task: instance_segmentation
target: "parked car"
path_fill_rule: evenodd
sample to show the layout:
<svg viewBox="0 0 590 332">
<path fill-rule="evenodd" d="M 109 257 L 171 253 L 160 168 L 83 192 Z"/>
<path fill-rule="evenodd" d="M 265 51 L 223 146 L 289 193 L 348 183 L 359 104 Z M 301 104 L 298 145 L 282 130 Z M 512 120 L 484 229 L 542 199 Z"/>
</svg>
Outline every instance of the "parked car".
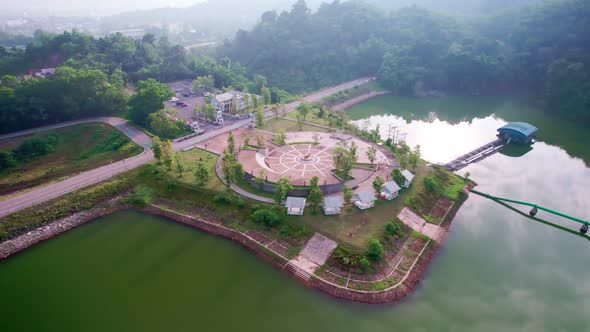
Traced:
<svg viewBox="0 0 590 332">
<path fill-rule="evenodd" d="M 182 106 L 184 103 L 185 105 L 185 103 L 181 101 L 177 101 L 176 104 L 176 106 Z"/>
</svg>

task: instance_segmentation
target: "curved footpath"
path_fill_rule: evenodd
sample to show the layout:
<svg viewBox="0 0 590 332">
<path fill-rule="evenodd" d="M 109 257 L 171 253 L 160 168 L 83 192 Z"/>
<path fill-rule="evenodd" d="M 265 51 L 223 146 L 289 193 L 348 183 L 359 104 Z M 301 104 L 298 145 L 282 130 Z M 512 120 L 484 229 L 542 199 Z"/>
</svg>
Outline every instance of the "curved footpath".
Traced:
<svg viewBox="0 0 590 332">
<path fill-rule="evenodd" d="M 65 194 L 86 186 L 92 185 L 128 170 L 141 166 L 154 160 L 151 150 L 146 150 L 143 154 L 86 172 L 60 182 L 55 183 L 4 201 L 0 203 L 0 217 Z M 38 128 L 0 136 L 0 140 L 73 125 L 81 123 L 113 121 L 117 127 L 134 140 L 138 139 L 146 149 L 151 148 L 151 139 L 148 143 L 142 135 L 146 135 L 129 125 L 120 118 L 110 118 L 106 117 L 80 120 Z M 309 95 L 300 100 L 285 105 L 287 113 L 293 111 L 303 102 L 317 102 L 330 95 L 345 90 L 370 82 L 374 77 L 362 78 L 324 89 Z M 248 120 L 242 120 L 233 124 L 181 142 L 174 143 L 174 150 L 182 150 L 201 142 L 248 125 Z M 274 117 L 273 113 L 269 108 L 266 112 L 266 117 Z"/>
</svg>

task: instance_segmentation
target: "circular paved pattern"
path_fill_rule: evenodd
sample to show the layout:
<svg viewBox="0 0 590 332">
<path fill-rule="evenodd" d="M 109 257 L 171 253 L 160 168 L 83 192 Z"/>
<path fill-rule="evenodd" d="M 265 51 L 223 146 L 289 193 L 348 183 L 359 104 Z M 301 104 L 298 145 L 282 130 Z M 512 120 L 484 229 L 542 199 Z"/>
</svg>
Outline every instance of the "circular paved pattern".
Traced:
<svg viewBox="0 0 590 332">
<path fill-rule="evenodd" d="M 331 150 L 319 145 L 304 144 L 298 145 L 287 145 L 272 151 L 264 160 L 268 168 L 278 173 L 282 174 L 292 172 L 304 178 L 310 178 L 314 176 L 329 175 L 331 170 L 334 168 Z"/>
</svg>

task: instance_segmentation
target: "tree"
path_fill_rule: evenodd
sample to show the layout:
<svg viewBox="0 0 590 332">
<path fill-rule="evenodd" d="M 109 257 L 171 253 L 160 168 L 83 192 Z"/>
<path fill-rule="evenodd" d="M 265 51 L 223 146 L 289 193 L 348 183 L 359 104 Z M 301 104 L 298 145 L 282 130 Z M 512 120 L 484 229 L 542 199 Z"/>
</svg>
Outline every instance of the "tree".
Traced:
<svg viewBox="0 0 590 332">
<path fill-rule="evenodd" d="M 384 249 L 382 245 L 379 240 L 373 239 L 371 240 L 370 240 L 368 244 L 367 257 L 370 260 L 374 262 L 378 262 L 382 260 L 384 256 Z"/>
<path fill-rule="evenodd" d="M 257 109 L 255 113 L 256 126 L 259 128 L 260 128 L 264 127 L 265 123 L 265 113 L 263 109 Z"/>
<path fill-rule="evenodd" d="M 174 157 L 175 151 L 174 153 L 173 147 L 171 141 L 167 140 L 164 140 L 162 144 L 162 160 L 169 172 L 172 168 L 172 162 Z"/>
<path fill-rule="evenodd" d="M 264 87 L 262 88 L 261 89 L 261 95 L 263 99 L 264 103 L 264 105 L 269 105 L 271 102 L 271 92 L 269 88 L 265 87 Z"/>
<path fill-rule="evenodd" d="M 154 156 L 158 163 L 159 165 L 162 161 L 162 159 L 163 151 L 162 142 L 158 137 L 154 137 L 152 141 L 152 148 Z"/>
<path fill-rule="evenodd" d="M 343 188 L 344 202 L 347 204 L 351 203 L 354 193 L 352 189 L 347 185 L 344 185 Z"/>
<path fill-rule="evenodd" d="M 243 169 L 241 164 L 237 160 L 234 154 L 227 153 L 227 150 L 222 157 L 222 170 L 227 187 L 230 188 L 231 184 L 236 182 L 243 174 Z"/>
<path fill-rule="evenodd" d="M 291 180 L 287 178 L 283 177 L 281 177 L 276 184 L 274 195 L 275 202 L 279 205 L 281 205 L 286 199 L 289 192 L 293 190 L 293 186 Z"/>
<path fill-rule="evenodd" d="M 394 168 L 396 169 L 393 169 L 391 174 L 393 181 L 401 187 L 405 185 L 406 179 L 402 173 L 399 168 Z"/>
<path fill-rule="evenodd" d="M 203 111 L 207 120 L 211 122 L 214 122 L 216 119 L 216 110 L 214 106 L 212 104 L 208 103 L 203 106 Z"/>
<path fill-rule="evenodd" d="M 310 104 L 306 103 L 302 103 L 297 107 L 297 111 L 300 116 L 301 114 L 302 120 L 303 121 L 305 121 L 307 116 L 311 111 L 312 110 L 312 106 Z"/>
<path fill-rule="evenodd" d="M 377 176 L 373 182 L 372 185 L 376 195 L 378 198 L 381 194 L 381 189 L 384 184 L 385 184 L 385 180 L 382 177 L 378 176 Z"/>
<path fill-rule="evenodd" d="M 324 195 L 320 188 L 318 184 L 319 180 L 320 179 L 316 176 L 315 176 L 311 179 L 311 183 L 309 195 L 307 196 L 307 200 L 312 208 L 314 213 L 316 212 L 318 206 L 322 204 L 324 197 Z"/>
<path fill-rule="evenodd" d="M 285 129 L 279 128 L 276 133 L 275 136 L 275 143 L 277 143 L 279 145 L 285 145 L 286 143 L 286 134 L 284 130 Z"/>
<path fill-rule="evenodd" d="M 339 176 L 346 180 L 350 177 L 350 173 L 352 169 L 357 162 L 357 148 L 354 140 L 350 147 L 347 149 L 343 147 L 336 147 L 333 151 L 333 159 L 336 169 L 339 174 Z"/>
<path fill-rule="evenodd" d="M 235 143 L 235 139 L 233 134 L 230 130 L 227 141 L 228 145 L 226 149 L 227 153 L 228 154 L 235 155 L 236 151 Z"/>
<path fill-rule="evenodd" d="M 194 173 L 194 175 L 198 185 L 202 187 L 203 186 L 208 183 L 210 175 L 209 171 L 203 162 L 199 162 L 196 167 Z"/>
<path fill-rule="evenodd" d="M 296 114 L 297 126 L 299 131 L 302 131 L 303 129 L 303 123 L 304 119 L 303 115 L 299 114 Z"/>
<path fill-rule="evenodd" d="M 254 180 L 253 180 L 258 187 L 259 190 L 262 190 L 265 182 L 265 171 L 264 169 L 260 169 L 259 172 L 258 177 L 254 178 Z"/>
<path fill-rule="evenodd" d="M 173 139 L 188 133 L 188 129 L 186 124 L 181 120 L 174 120 L 175 113 L 176 113 L 175 109 L 164 109 L 156 112 L 152 113 L 148 116 L 148 121 L 149 127 L 153 133 L 162 138 L 169 139 Z"/>
<path fill-rule="evenodd" d="M 212 75 L 208 75 L 206 76 L 198 76 L 193 82 L 193 91 L 197 92 L 199 89 L 203 89 L 207 91 L 213 89 L 215 84 L 215 80 L 213 76 Z"/>
<path fill-rule="evenodd" d="M 275 116 L 275 118 L 278 118 L 280 114 L 280 109 L 279 105 L 275 104 L 272 106 L 272 110 Z"/>
<path fill-rule="evenodd" d="M 236 95 L 235 94 L 232 98 L 231 111 L 233 115 L 238 114 L 238 100 Z"/>
<path fill-rule="evenodd" d="M 138 82 L 137 93 L 130 98 L 129 105 L 129 118 L 136 123 L 141 124 L 145 124 L 149 114 L 156 112 L 164 108 L 164 102 L 174 96 L 174 92 L 167 86 L 152 79 Z"/>
<path fill-rule="evenodd" d="M 185 170 L 185 166 L 180 156 L 180 154 L 176 153 L 175 154 L 175 159 L 176 169 L 179 177 L 183 177 L 183 175 Z"/>
<path fill-rule="evenodd" d="M 410 152 L 408 159 L 408 163 L 412 166 L 414 170 L 416 169 L 418 161 L 420 160 L 421 154 L 420 149 L 420 145 L 416 145 L 414 151 Z"/>
<path fill-rule="evenodd" d="M 372 165 L 373 164 L 374 164 L 376 158 L 377 150 L 374 146 L 370 146 L 367 150 L 366 155 L 367 153 L 367 157 Z"/>
</svg>

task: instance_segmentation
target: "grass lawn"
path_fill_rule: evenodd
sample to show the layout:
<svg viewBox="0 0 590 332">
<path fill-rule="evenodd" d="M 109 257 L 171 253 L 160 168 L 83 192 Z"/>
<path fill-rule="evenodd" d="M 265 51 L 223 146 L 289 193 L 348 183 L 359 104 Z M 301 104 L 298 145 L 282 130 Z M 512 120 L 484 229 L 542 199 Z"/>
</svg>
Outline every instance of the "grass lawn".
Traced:
<svg viewBox="0 0 590 332">
<path fill-rule="evenodd" d="M 415 171 L 411 170 L 415 175 L 412 186 L 408 189 L 403 189 L 398 197 L 391 201 L 377 201 L 374 208 L 362 211 L 355 206 L 351 204 L 344 207 L 341 215 L 331 216 L 325 216 L 319 206 L 316 214 L 313 213 L 310 207 L 306 208 L 304 216 L 288 216 L 287 218 L 291 220 L 298 221 L 307 225 L 313 230 L 321 233 L 338 242 L 346 245 L 358 250 L 364 250 L 369 240 L 374 238 L 379 239 L 382 235 L 386 223 L 398 215 L 405 205 L 404 200 L 411 195 L 423 191 L 423 178 L 432 171 L 432 170 L 423 163 L 420 163 Z M 352 237 L 348 236 L 350 232 L 354 235 Z"/>
<path fill-rule="evenodd" d="M 283 119 L 278 119 L 274 118 L 266 122 L 266 125 L 262 129 L 272 132 L 276 132 L 278 129 L 282 129 L 286 132 L 295 132 L 300 131 L 296 122 Z M 303 124 L 301 132 L 302 131 L 328 132 L 330 132 L 329 130 L 319 127 Z"/>
<path fill-rule="evenodd" d="M 172 170 L 167 172 L 171 177 L 177 178 L 178 182 L 189 186 L 198 187 L 194 174 L 194 170 L 199 162 L 204 162 L 209 172 L 209 182 L 202 188 L 216 192 L 224 191 L 226 187 L 223 183 L 217 176 L 215 170 L 217 160 L 219 156 L 218 155 L 198 148 L 195 148 L 190 150 L 182 152 L 178 152 L 184 164 L 186 169 L 182 177 L 178 177 L 174 163 L 172 166 Z M 161 170 L 165 170 L 165 166 L 161 166 Z"/>
<path fill-rule="evenodd" d="M 306 116 L 305 122 L 315 123 L 316 124 L 324 126 L 328 126 L 328 123 L 321 118 L 317 117 L 317 113 L 313 112 L 309 112 L 311 113 Z M 297 111 L 287 113 L 286 117 L 296 120 L 297 118 Z"/>
<path fill-rule="evenodd" d="M 53 151 L 41 156 L 18 162 L 16 168 L 0 171 L 0 195 L 5 195 L 60 180 L 81 172 L 111 163 L 140 153 L 143 149 L 113 127 L 103 124 L 90 123 L 77 125 L 4 141 L 0 145 L 0 151 L 5 152 L 16 149 L 24 142 L 31 139 L 41 139 L 51 136 L 55 138 L 55 143 Z"/>
</svg>

